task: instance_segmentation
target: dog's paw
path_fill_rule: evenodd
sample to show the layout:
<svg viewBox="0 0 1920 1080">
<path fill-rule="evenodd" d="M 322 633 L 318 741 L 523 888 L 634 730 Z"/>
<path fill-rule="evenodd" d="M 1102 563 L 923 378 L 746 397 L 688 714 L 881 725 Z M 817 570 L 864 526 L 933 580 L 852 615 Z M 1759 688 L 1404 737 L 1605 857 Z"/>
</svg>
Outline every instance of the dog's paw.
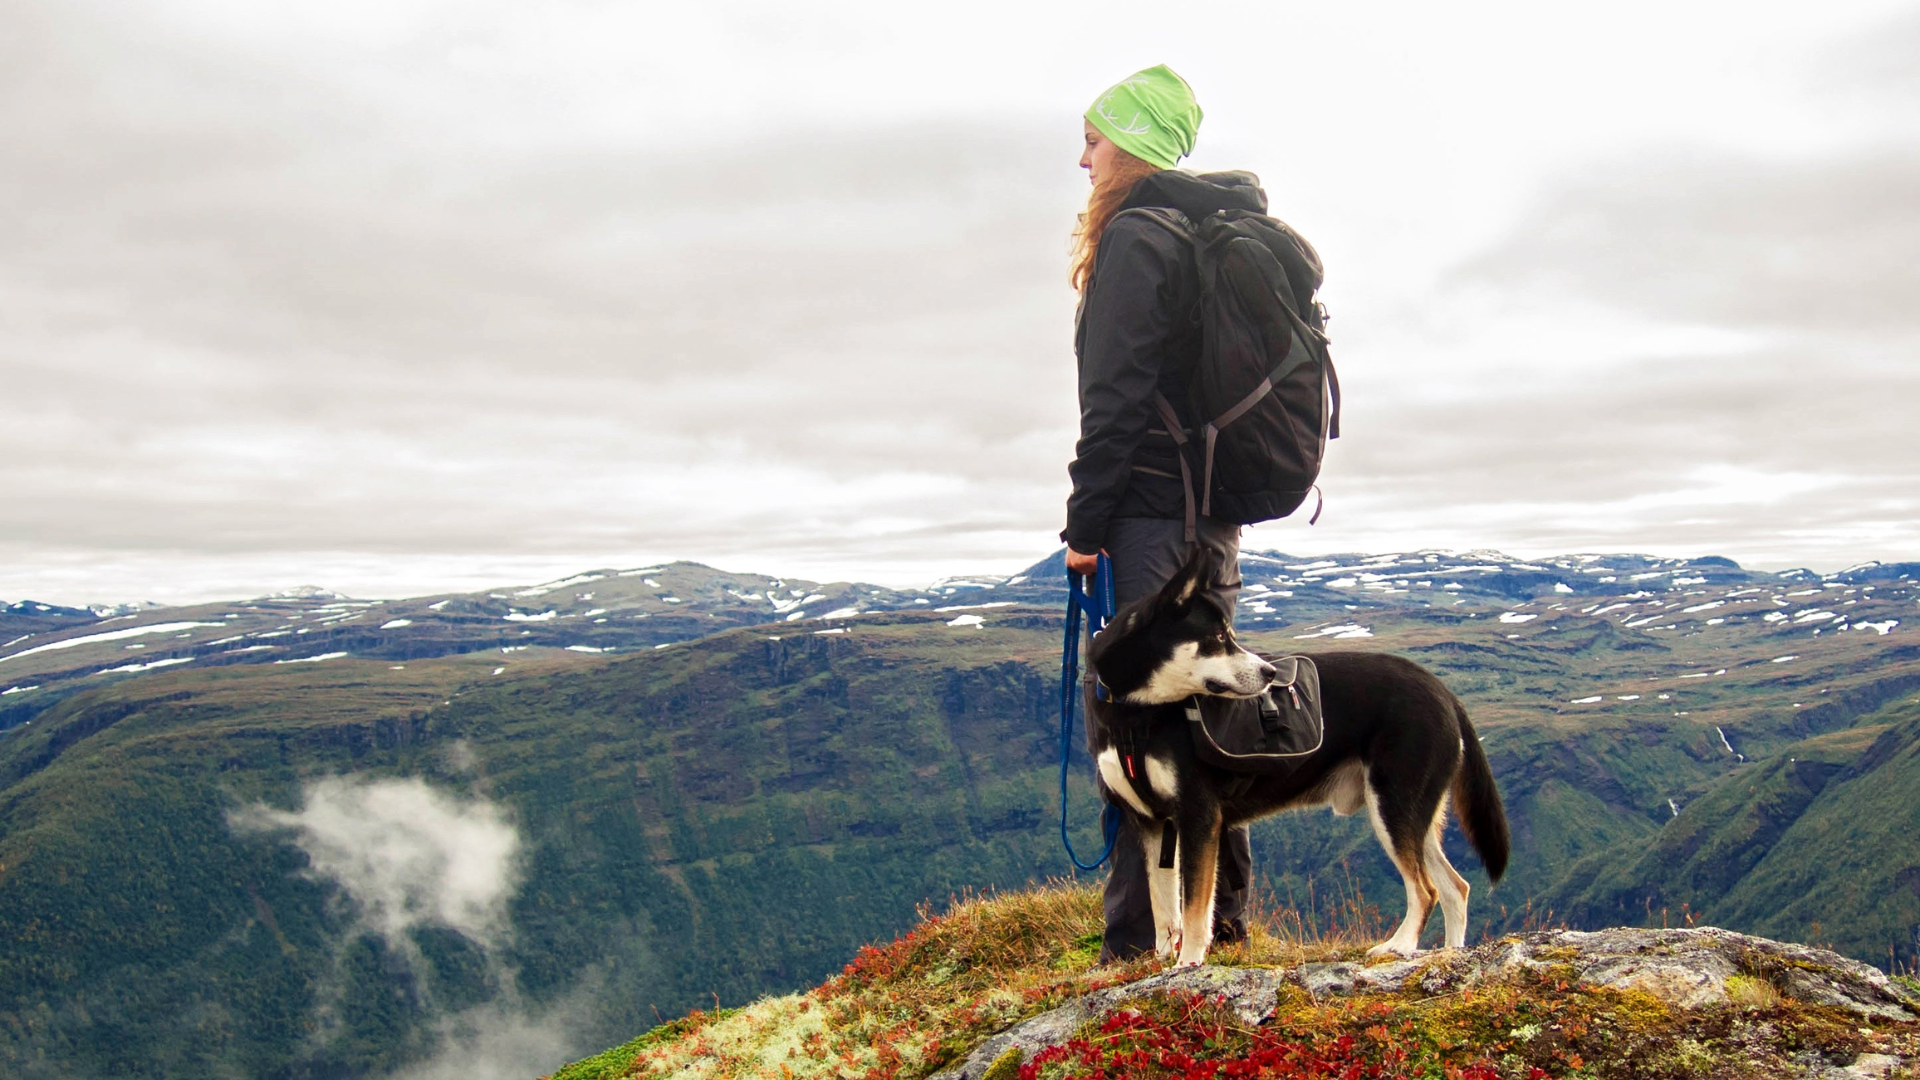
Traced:
<svg viewBox="0 0 1920 1080">
<path fill-rule="evenodd" d="M 1206 942 L 1202 941 L 1191 948 L 1182 948 L 1174 966 L 1179 967 L 1187 967 L 1198 966 L 1205 963 L 1208 950 Z"/>
<path fill-rule="evenodd" d="M 1370 948 L 1366 954 L 1368 958 L 1374 958 L 1391 955 L 1406 959 L 1416 956 L 1420 950 L 1416 947 L 1403 947 L 1391 941 L 1387 941 Z"/>
<path fill-rule="evenodd" d="M 1182 946 L 1182 932 L 1177 923 L 1174 927 L 1160 927 L 1156 934 L 1156 955 L 1163 959 L 1171 959 L 1179 952 Z"/>
</svg>

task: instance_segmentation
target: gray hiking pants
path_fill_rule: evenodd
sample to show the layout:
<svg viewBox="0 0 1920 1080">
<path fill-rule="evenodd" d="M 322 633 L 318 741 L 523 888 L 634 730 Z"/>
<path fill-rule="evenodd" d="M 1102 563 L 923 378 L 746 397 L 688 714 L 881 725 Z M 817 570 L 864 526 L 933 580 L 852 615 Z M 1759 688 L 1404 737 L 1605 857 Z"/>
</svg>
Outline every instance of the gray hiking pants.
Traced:
<svg viewBox="0 0 1920 1080">
<path fill-rule="evenodd" d="M 1105 927 L 1101 960 L 1126 959 L 1153 951 L 1155 931 L 1143 848 L 1131 816 L 1123 814 L 1104 894 Z M 1105 549 L 1113 565 L 1115 601 L 1120 606 L 1159 590 L 1184 564 L 1187 557 L 1183 521 L 1146 518 L 1119 518 L 1110 523 Z M 1245 937 L 1246 888 L 1230 889 L 1227 882 L 1251 880 L 1251 850 L 1246 825 L 1226 829 L 1221 841 L 1214 913 L 1215 940 L 1230 941 Z M 1197 521 L 1198 541 L 1213 550 L 1225 581 L 1210 590 L 1231 615 L 1241 585 L 1237 567 L 1240 527 L 1203 517 Z M 1230 860 L 1237 867 L 1238 875 L 1226 868 Z"/>
</svg>

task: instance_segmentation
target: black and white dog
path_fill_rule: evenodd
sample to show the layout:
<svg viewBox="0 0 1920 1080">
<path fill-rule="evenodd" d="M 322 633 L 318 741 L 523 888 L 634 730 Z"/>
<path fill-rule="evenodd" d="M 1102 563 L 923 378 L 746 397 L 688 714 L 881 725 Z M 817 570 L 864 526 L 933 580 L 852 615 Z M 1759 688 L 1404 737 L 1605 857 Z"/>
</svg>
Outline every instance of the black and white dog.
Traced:
<svg viewBox="0 0 1920 1080">
<path fill-rule="evenodd" d="M 1089 743 L 1105 798 L 1133 817 L 1145 850 L 1159 954 L 1183 965 L 1202 963 L 1211 941 L 1216 867 L 1222 828 L 1289 809 L 1326 806 L 1343 816 L 1365 809 L 1376 836 L 1405 881 L 1408 910 L 1396 932 L 1369 952 L 1411 956 L 1436 901 L 1444 913 L 1446 947 L 1464 946 L 1469 885 L 1446 859 L 1441 844 L 1447 796 L 1492 879 L 1502 876 L 1508 857 L 1508 826 L 1491 771 L 1463 705 L 1436 676 L 1411 661 L 1384 653 L 1336 652 L 1310 656 L 1319 671 L 1325 731 L 1321 746 L 1285 774 L 1248 777 L 1209 766 L 1196 757 L 1183 703 L 1194 695 L 1257 697 L 1275 676 L 1274 666 L 1237 645 L 1228 617 L 1204 588 L 1217 571 L 1203 547 L 1158 594 L 1126 605 L 1092 642 L 1089 664 L 1111 700 L 1089 700 Z M 1177 841 L 1171 869 L 1161 869 L 1163 833 L 1168 822 Z"/>
</svg>

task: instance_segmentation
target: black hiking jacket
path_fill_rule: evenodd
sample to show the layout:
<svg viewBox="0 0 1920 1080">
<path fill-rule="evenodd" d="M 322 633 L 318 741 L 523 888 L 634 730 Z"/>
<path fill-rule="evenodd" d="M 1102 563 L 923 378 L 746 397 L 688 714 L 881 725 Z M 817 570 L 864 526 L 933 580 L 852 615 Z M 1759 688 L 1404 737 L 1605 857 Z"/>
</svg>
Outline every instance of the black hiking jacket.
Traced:
<svg viewBox="0 0 1920 1080">
<path fill-rule="evenodd" d="M 1141 207 L 1171 207 L 1197 222 L 1222 208 L 1266 212 L 1268 202 L 1254 175 L 1244 172 L 1193 174 L 1168 169 L 1140 181 L 1102 235 L 1093 270 L 1075 325 L 1082 429 L 1069 471 L 1073 484 L 1062 538 L 1075 552 L 1094 553 L 1104 545 L 1110 521 L 1118 517 L 1184 518 L 1184 496 L 1177 450 L 1152 403 L 1155 390 L 1164 393 L 1190 429 L 1186 387 L 1201 347 L 1195 315 L 1200 296 L 1191 246 L 1160 225 L 1123 211 Z"/>
</svg>

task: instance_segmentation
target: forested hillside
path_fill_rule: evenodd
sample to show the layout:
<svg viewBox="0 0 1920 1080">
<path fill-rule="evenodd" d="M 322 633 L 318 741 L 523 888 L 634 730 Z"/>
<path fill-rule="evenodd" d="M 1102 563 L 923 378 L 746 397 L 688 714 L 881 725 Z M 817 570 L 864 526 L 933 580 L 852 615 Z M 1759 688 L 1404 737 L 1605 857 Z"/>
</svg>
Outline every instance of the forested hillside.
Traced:
<svg viewBox="0 0 1920 1080">
<path fill-rule="evenodd" d="M 501 1061 L 527 1076 L 686 1011 L 810 985 L 910 922 L 917 902 L 1062 873 L 1054 805 L 1059 619 L 1045 597 L 984 601 L 1004 580 L 963 585 L 962 604 L 900 602 L 600 653 L 510 642 L 424 657 L 317 648 L 292 663 L 186 663 L 136 672 L 64 668 L 60 692 L 13 712 L 0 752 L 0 1071 L 23 1076 L 359 1076 L 432 1066 L 445 1046 L 499 1040 Z M 1544 921 L 1683 925 L 1689 918 L 1837 947 L 1863 959 L 1910 964 L 1920 915 L 1920 651 L 1909 631 L 1916 599 L 1904 570 L 1874 567 L 1830 579 L 1752 574 L 1722 562 L 1592 566 L 1392 557 L 1248 562 L 1242 630 L 1265 651 L 1384 647 L 1440 670 L 1472 709 L 1516 827 L 1511 877 L 1490 889 L 1462 844 L 1453 855 L 1474 880 L 1474 934 Z M 1392 908 L 1401 891 L 1361 822 L 1300 814 L 1262 824 L 1255 845 L 1268 900 L 1326 912 L 1358 895 Z M 23 649 L 89 635 L 97 639 L 19 662 L 127 644 L 76 614 Z M 1076 826 L 1090 843 L 1096 810 L 1081 769 L 1074 789 Z"/>
</svg>

